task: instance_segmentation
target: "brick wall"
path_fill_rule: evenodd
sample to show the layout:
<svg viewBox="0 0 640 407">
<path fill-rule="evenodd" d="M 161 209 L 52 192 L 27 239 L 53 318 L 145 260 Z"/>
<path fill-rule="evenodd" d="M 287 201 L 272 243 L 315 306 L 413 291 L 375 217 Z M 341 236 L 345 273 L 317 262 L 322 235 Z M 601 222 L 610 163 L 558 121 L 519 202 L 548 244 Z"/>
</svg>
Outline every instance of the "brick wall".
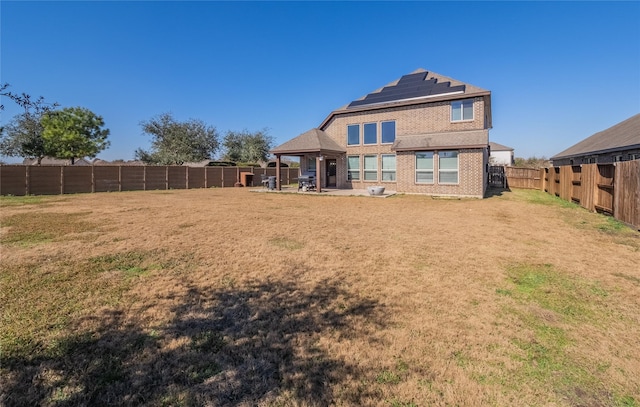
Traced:
<svg viewBox="0 0 640 407">
<path fill-rule="evenodd" d="M 327 124 L 323 130 L 335 141 L 347 150 L 347 156 L 356 155 L 361 157 L 359 168 L 363 169 L 362 155 L 378 155 L 378 181 L 347 181 L 347 158 L 338 158 L 337 175 L 337 188 L 346 188 L 363 189 L 371 185 L 384 185 L 387 189 L 402 192 L 441 195 L 457 195 L 483 197 L 486 185 L 486 164 L 488 160 L 487 152 L 481 149 L 473 150 L 459 150 L 459 185 L 437 185 L 437 165 L 435 185 L 415 184 L 415 157 L 413 152 L 396 153 L 396 182 L 381 182 L 381 154 L 395 154 L 391 149 L 392 144 L 380 144 L 380 126 L 378 126 L 378 144 L 363 145 L 362 132 L 364 123 L 379 123 L 383 121 L 396 120 L 396 139 L 404 136 L 428 133 L 474 130 L 482 130 L 486 128 L 484 100 L 481 96 L 474 99 L 474 120 L 457 122 L 450 122 L 451 111 L 450 102 L 439 102 L 383 109 L 365 112 L 348 113 L 335 115 Z M 347 125 L 359 124 L 361 132 L 360 145 L 347 146 Z"/>
</svg>

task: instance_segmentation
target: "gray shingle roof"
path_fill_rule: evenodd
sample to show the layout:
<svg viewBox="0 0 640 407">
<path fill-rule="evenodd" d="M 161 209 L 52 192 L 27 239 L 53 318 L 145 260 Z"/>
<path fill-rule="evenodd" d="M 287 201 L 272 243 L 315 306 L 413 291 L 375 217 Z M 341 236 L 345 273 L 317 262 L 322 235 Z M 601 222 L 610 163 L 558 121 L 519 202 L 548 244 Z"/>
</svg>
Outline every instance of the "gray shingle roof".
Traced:
<svg viewBox="0 0 640 407">
<path fill-rule="evenodd" d="M 323 131 L 316 128 L 314 128 L 276 147 L 270 151 L 273 154 L 289 154 L 312 153 L 346 153 L 346 150 L 339 145 Z"/>
<path fill-rule="evenodd" d="M 483 148 L 488 146 L 488 130 L 474 130 L 469 131 L 434 133 L 430 133 L 414 135 L 398 136 L 391 149 L 395 151 L 414 151 L 440 149 L 473 148 Z"/>
<path fill-rule="evenodd" d="M 494 142 L 489 142 L 489 144 L 491 151 L 514 151 L 514 149 L 510 147 Z"/>
<path fill-rule="evenodd" d="M 598 132 L 563 151 L 550 158 L 555 159 L 574 157 L 585 155 L 602 153 L 633 148 L 640 148 L 640 113 L 605 130 Z"/>
</svg>

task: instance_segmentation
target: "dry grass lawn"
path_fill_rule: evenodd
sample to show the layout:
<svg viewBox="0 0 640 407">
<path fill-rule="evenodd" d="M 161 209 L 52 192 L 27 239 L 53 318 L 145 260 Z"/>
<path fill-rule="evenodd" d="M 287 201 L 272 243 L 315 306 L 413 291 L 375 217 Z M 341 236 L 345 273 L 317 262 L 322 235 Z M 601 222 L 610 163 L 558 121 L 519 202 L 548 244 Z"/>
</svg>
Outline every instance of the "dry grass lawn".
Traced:
<svg viewBox="0 0 640 407">
<path fill-rule="evenodd" d="M 136 192 L 1 199 L 1 305 L 0 404 L 7 406 L 145 405 L 272 406 L 640 406 L 640 234 L 606 218 L 537 191 L 516 190 L 482 200 L 455 200 L 406 195 L 383 199 L 264 193 L 227 189 Z"/>
</svg>

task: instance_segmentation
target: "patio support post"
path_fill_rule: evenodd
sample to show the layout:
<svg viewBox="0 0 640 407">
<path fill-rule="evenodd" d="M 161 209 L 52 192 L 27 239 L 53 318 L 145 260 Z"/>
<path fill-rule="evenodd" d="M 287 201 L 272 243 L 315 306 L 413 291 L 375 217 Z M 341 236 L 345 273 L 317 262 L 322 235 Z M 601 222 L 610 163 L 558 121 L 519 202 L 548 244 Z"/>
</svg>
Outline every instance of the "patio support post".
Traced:
<svg viewBox="0 0 640 407">
<path fill-rule="evenodd" d="M 321 176 L 322 173 L 321 168 L 322 160 L 321 162 L 321 157 L 320 155 L 316 157 L 316 192 L 319 193 L 321 192 L 322 177 Z"/>
<path fill-rule="evenodd" d="M 281 159 L 280 155 L 276 155 L 276 190 L 281 191 L 281 180 L 280 182 L 281 176 L 281 169 L 280 165 Z"/>
</svg>

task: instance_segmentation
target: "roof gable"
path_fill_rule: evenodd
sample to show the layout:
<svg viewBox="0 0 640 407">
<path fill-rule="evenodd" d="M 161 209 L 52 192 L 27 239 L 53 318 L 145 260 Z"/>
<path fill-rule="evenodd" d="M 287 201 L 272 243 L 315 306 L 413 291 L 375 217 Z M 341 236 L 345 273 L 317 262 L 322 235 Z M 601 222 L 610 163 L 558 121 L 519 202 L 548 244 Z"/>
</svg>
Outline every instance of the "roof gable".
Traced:
<svg viewBox="0 0 640 407">
<path fill-rule="evenodd" d="M 343 153 L 347 152 L 324 132 L 324 131 L 314 128 L 290 140 L 271 150 L 271 154 L 323 153 Z"/>
<path fill-rule="evenodd" d="M 430 102 L 445 101 L 481 96 L 490 96 L 490 91 L 420 68 L 411 73 L 404 76 L 332 112 L 324 119 L 319 128 L 323 130 L 335 115 L 367 111 L 392 107 L 405 106 Z"/>
<path fill-rule="evenodd" d="M 551 159 L 555 159 L 607 152 L 632 148 L 640 145 L 640 113 L 609 128 L 594 134 L 552 157 Z"/>
<path fill-rule="evenodd" d="M 423 99 L 435 96 L 440 96 L 448 94 L 463 94 L 467 85 L 463 84 L 452 86 L 450 81 L 440 81 L 434 77 L 427 78 L 428 71 L 422 71 L 402 76 L 396 83 L 384 87 L 380 90 L 368 94 L 364 97 L 350 103 L 347 108 L 391 102 L 396 102 L 408 100 Z"/>
</svg>

